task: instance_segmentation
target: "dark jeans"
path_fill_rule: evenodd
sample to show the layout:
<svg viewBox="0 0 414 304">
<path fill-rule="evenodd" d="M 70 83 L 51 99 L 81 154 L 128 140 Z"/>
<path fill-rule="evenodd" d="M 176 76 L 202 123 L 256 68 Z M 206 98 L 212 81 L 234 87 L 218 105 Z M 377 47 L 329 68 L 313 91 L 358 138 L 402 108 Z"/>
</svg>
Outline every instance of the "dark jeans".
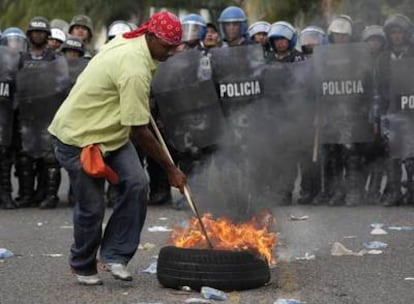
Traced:
<svg viewBox="0 0 414 304">
<path fill-rule="evenodd" d="M 129 142 L 117 150 L 109 153 L 105 158 L 106 163 L 120 176 L 117 196 L 113 210 L 102 236 L 102 225 L 105 212 L 104 189 L 105 179 L 92 177 L 86 174 L 81 167 L 80 158 L 81 148 L 65 144 L 55 139 L 55 154 L 58 161 L 68 172 L 76 203 L 74 210 L 74 242 L 71 248 L 70 264 L 77 274 L 88 275 L 97 273 L 96 262 L 97 252 L 100 246 L 100 260 L 105 263 L 113 262 L 127 264 L 135 253 L 140 241 L 140 235 L 146 216 L 148 193 L 148 181 L 133 145 Z"/>
</svg>

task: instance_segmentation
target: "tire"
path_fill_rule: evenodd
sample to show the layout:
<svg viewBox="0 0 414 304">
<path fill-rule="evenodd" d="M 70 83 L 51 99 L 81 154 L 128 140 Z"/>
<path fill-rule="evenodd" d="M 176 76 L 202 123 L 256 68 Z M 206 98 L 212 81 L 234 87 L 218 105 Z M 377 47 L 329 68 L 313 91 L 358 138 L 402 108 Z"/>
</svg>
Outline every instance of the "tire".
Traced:
<svg viewBox="0 0 414 304">
<path fill-rule="evenodd" d="M 218 289 L 227 291 L 251 289 L 261 287 L 270 281 L 270 271 L 266 262 L 248 251 L 237 251 L 198 249 L 179 248 L 172 246 L 167 246 L 160 250 L 157 267 L 157 278 L 161 285 L 168 288 L 179 289 L 183 286 L 188 286 L 195 290 L 200 290 L 202 286 L 207 286 Z"/>
</svg>

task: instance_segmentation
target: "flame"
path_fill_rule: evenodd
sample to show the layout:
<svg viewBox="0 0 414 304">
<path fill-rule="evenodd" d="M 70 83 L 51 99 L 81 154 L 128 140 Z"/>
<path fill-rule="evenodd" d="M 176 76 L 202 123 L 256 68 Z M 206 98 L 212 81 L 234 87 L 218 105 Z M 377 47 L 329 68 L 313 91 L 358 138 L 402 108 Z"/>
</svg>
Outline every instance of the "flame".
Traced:
<svg viewBox="0 0 414 304">
<path fill-rule="evenodd" d="M 276 264 L 273 251 L 277 242 L 277 234 L 268 230 L 273 223 L 274 219 L 270 212 L 266 211 L 262 213 L 252 217 L 249 221 L 240 223 L 234 223 L 228 218 L 224 217 L 220 217 L 216 219 L 209 213 L 205 213 L 201 218 L 207 232 L 208 237 L 214 249 L 221 250 L 250 250 L 266 259 L 268 264 Z M 202 231 L 197 217 L 191 217 L 185 227 L 176 225 L 170 235 L 169 243 L 182 248 L 209 248 Z"/>
</svg>

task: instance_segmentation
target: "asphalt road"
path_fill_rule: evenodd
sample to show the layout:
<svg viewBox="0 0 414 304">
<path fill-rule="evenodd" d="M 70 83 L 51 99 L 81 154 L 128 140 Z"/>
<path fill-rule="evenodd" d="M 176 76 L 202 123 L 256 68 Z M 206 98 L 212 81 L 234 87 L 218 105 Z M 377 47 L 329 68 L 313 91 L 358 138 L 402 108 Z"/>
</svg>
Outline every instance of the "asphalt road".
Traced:
<svg viewBox="0 0 414 304">
<path fill-rule="evenodd" d="M 275 250 L 278 263 L 271 270 L 272 278 L 268 285 L 258 289 L 226 293 L 230 297 L 225 303 L 273 303 L 280 298 L 294 298 L 309 304 L 414 304 L 414 278 L 414 254 L 414 231 L 401 231 L 389 230 L 388 226 L 414 226 L 414 207 L 385 208 L 380 206 L 338 207 L 312 206 L 297 206 L 273 206 L 272 211 L 276 218 L 275 230 L 279 233 L 279 243 Z M 170 303 L 184 303 L 188 299 L 201 297 L 197 291 L 187 292 L 160 287 L 155 274 L 141 272 L 156 260 L 159 249 L 167 244 L 168 232 L 151 232 L 147 229 L 154 226 L 171 226 L 187 219 L 191 214 L 189 210 L 176 211 L 168 206 L 149 206 L 146 224 L 142 234 L 142 244 L 148 243 L 153 244 L 153 248 L 138 251 L 128 266 L 134 277 L 133 282 L 121 282 L 113 279 L 109 273 L 102 273 L 104 285 L 95 287 L 79 286 L 70 272 L 67 261 L 69 249 L 72 239 L 72 211 L 63 201 L 56 210 L 25 209 L 11 210 L 0 210 L 0 248 L 10 249 L 16 255 L 0 262 L 0 304 L 111 303 L 141 304 Z M 334 242 L 339 242 L 349 249 L 358 252 L 366 241 L 380 241 L 389 244 L 382 254 L 357 256 L 331 256 L 331 249 Z M 374 236 L 370 234 L 372 223 L 384 223 L 387 235 Z M 308 220 L 292 221 L 290 215 L 299 216 L 308 215 Z M 66 188 L 62 187 L 60 195 L 64 201 Z M 297 260 L 305 255 L 312 259 Z M 107 218 L 112 210 L 107 209 Z"/>
</svg>

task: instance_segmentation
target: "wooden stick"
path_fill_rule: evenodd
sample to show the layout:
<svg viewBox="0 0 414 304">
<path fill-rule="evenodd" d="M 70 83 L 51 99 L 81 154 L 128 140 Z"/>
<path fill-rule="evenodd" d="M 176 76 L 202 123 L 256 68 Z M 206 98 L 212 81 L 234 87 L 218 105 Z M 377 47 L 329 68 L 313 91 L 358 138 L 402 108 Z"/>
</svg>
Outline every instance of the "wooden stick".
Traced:
<svg viewBox="0 0 414 304">
<path fill-rule="evenodd" d="M 320 115 L 316 114 L 315 119 L 315 130 L 313 146 L 313 154 L 312 161 L 316 163 L 318 159 L 319 150 L 320 132 L 319 116 Z"/>
<path fill-rule="evenodd" d="M 194 198 L 188 184 L 184 184 L 184 194 L 187 200 L 187 201 L 198 220 L 201 228 L 202 233 L 203 233 L 209 248 L 213 248 L 212 243 L 211 243 L 204 225 L 202 221 L 196 206 Z M 165 153 L 166 153 L 171 162 L 174 163 L 173 159 L 165 142 L 151 114 L 150 118 L 151 126 L 152 126 L 158 140 Z"/>
</svg>

